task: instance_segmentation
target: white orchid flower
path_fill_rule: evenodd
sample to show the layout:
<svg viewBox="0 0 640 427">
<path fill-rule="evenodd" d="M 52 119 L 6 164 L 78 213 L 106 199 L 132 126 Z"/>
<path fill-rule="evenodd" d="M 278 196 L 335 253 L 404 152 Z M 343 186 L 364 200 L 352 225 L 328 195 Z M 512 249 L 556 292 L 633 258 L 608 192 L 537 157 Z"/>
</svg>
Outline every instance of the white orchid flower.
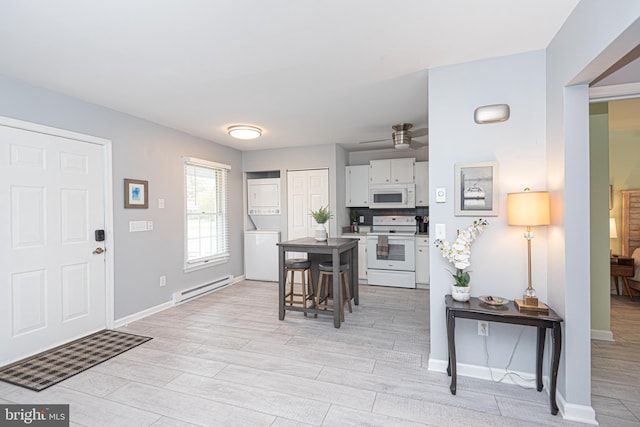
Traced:
<svg viewBox="0 0 640 427">
<path fill-rule="evenodd" d="M 466 230 L 461 230 L 453 244 L 441 239 L 435 240 L 434 244 L 440 250 L 443 257 L 453 264 L 458 271 L 454 277 L 463 276 L 463 270 L 470 266 L 471 244 L 483 231 L 488 222 L 482 219 L 474 221 Z M 468 273 L 465 273 L 467 280 L 468 284 Z"/>
</svg>

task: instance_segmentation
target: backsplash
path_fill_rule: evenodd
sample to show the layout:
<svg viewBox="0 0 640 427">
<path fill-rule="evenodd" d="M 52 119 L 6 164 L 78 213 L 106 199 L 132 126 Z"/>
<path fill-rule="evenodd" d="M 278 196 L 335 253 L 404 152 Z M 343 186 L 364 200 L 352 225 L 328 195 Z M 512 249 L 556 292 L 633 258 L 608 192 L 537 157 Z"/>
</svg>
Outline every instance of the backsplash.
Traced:
<svg viewBox="0 0 640 427">
<path fill-rule="evenodd" d="M 372 220 L 373 216 L 388 216 L 392 215 L 415 216 L 429 216 L 429 207 L 417 207 L 412 209 L 380 209 L 358 208 L 349 208 L 349 215 L 351 215 L 351 212 L 357 212 L 358 216 L 364 216 L 364 223 L 361 223 L 361 225 L 372 225 Z"/>
</svg>

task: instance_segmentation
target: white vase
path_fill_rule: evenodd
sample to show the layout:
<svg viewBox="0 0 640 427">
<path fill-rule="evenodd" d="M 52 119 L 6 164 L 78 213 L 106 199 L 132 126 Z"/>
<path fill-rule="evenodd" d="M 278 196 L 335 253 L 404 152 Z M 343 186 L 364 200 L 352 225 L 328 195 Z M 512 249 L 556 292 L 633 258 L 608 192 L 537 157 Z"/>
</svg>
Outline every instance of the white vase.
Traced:
<svg viewBox="0 0 640 427">
<path fill-rule="evenodd" d="M 315 239 L 318 241 L 326 241 L 327 239 L 327 233 L 326 228 L 324 222 L 323 224 L 319 224 L 316 226 L 315 233 Z"/>
<path fill-rule="evenodd" d="M 464 302 L 469 301 L 470 297 L 470 286 L 466 286 L 466 287 L 451 285 L 451 293 L 452 297 L 455 301 Z"/>
</svg>

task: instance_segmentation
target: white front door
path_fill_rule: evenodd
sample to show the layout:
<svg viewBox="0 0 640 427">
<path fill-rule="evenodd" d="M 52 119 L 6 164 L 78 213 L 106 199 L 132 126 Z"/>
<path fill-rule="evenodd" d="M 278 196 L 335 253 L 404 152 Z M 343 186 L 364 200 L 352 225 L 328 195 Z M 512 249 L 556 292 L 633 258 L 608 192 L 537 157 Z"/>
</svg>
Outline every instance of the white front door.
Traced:
<svg viewBox="0 0 640 427">
<path fill-rule="evenodd" d="M 5 364 L 105 328 L 107 323 L 106 308 L 105 253 L 95 253 L 97 248 L 105 248 L 104 242 L 96 242 L 94 230 L 105 230 L 105 162 L 103 146 L 39 132 L 0 125 L 0 366 Z"/>
</svg>

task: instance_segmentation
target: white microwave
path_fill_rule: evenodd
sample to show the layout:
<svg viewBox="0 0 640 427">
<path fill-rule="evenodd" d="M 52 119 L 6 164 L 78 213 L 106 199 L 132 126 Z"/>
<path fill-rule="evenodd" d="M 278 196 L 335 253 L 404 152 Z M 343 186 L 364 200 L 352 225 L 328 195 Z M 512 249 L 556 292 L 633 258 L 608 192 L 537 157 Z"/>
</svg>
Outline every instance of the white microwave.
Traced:
<svg viewBox="0 0 640 427">
<path fill-rule="evenodd" d="M 415 184 L 388 184 L 384 185 L 373 185 L 369 187 L 369 208 L 375 209 L 390 208 L 415 208 Z"/>
</svg>

